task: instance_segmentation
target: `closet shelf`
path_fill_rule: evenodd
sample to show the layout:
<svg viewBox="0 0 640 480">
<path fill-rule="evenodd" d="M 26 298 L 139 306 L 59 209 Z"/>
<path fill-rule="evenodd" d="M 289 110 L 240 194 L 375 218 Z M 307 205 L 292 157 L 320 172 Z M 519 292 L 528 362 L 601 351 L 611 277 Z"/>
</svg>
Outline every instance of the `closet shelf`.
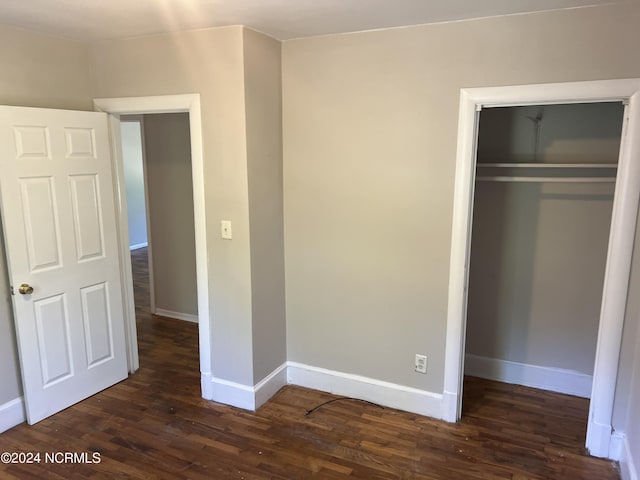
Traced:
<svg viewBox="0 0 640 480">
<path fill-rule="evenodd" d="M 480 181 L 505 182 L 541 182 L 564 183 L 614 183 L 617 179 L 614 177 L 560 177 L 522 176 L 477 176 L 475 180 Z"/>
<path fill-rule="evenodd" d="M 605 169 L 617 169 L 617 163 L 582 163 L 578 164 L 570 163 L 571 164 L 563 163 L 477 163 L 477 167 L 494 168 L 552 168 L 575 169 L 586 169 L 590 168 Z"/>
<path fill-rule="evenodd" d="M 478 173 L 484 169 L 484 175 L 477 174 L 476 180 L 483 182 L 532 182 L 571 183 L 613 183 L 617 180 L 614 172 L 617 168 L 617 163 L 500 163 L 477 163 Z M 556 171 L 547 175 L 535 175 L 534 172 L 542 173 L 548 168 Z M 573 176 L 567 175 L 571 172 L 582 172 L 582 176 Z M 515 175 L 514 168 L 525 175 Z M 502 169 L 503 174 L 494 175 Z M 594 175 L 598 170 L 603 175 Z"/>
</svg>

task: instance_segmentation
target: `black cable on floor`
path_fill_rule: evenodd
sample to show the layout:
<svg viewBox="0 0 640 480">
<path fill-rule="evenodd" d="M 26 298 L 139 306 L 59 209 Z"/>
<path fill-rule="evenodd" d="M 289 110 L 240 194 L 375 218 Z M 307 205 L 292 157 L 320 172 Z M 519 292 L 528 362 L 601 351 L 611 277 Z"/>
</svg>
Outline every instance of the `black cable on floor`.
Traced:
<svg viewBox="0 0 640 480">
<path fill-rule="evenodd" d="M 319 409 L 325 406 L 334 402 L 346 400 L 350 400 L 357 401 L 365 403 L 384 409 L 385 407 L 375 403 L 366 400 L 350 397 L 339 397 L 322 403 L 311 409 L 306 411 L 304 415 L 307 416 Z"/>
</svg>

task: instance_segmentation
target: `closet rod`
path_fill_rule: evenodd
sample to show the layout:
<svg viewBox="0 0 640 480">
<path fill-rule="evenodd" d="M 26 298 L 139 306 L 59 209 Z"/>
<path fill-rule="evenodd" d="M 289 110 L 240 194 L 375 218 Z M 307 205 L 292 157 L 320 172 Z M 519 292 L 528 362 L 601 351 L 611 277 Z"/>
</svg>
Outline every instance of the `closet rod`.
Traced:
<svg viewBox="0 0 640 480">
<path fill-rule="evenodd" d="M 535 176 L 528 177 L 506 176 L 477 176 L 475 180 L 486 182 L 490 181 L 497 182 L 540 182 L 563 183 L 614 183 L 616 179 L 613 177 L 543 177 Z"/>
<path fill-rule="evenodd" d="M 536 168 L 543 169 L 550 168 L 573 169 L 589 169 L 593 168 L 604 169 L 616 169 L 618 165 L 615 163 L 584 164 L 548 163 L 477 163 L 477 167 L 492 168 Z"/>
</svg>

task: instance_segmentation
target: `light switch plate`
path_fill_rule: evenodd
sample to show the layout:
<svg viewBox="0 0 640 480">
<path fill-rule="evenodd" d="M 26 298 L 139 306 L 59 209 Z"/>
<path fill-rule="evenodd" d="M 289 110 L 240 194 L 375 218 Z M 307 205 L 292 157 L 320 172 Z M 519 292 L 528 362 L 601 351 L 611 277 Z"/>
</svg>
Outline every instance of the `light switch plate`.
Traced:
<svg viewBox="0 0 640 480">
<path fill-rule="evenodd" d="M 222 239 L 226 239 L 231 240 L 232 238 L 232 232 L 231 221 L 226 220 L 222 220 L 224 221 L 221 221 L 221 235 Z"/>
</svg>

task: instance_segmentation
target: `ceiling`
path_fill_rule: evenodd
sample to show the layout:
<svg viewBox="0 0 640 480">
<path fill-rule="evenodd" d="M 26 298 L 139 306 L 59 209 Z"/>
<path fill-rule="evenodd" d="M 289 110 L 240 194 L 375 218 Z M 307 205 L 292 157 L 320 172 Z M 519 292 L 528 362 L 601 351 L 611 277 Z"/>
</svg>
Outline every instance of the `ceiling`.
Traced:
<svg viewBox="0 0 640 480">
<path fill-rule="evenodd" d="M 444 22 L 558 9 L 582 7 L 623 2 L 627 0 L 0 0 L 0 23 L 11 25 L 83 41 L 144 35 L 183 30 L 233 25 L 245 25 L 281 40 L 312 36 L 421 24 Z"/>
</svg>

